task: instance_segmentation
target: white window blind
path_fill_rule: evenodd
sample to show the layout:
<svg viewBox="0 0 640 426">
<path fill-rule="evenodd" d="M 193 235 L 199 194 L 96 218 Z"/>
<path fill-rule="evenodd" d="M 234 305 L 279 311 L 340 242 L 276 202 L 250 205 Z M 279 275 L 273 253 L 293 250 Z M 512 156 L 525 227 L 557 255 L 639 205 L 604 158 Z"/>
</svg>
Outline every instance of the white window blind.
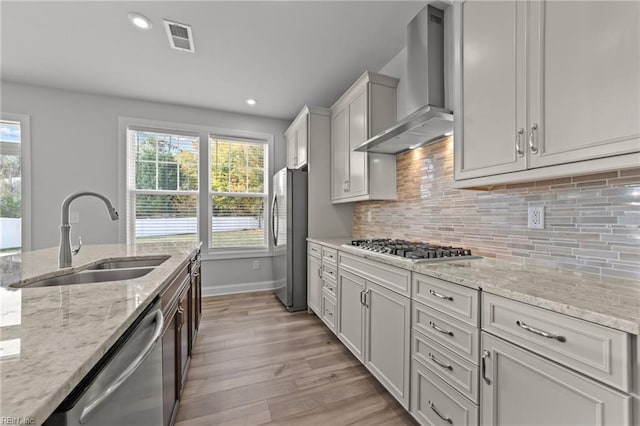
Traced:
<svg viewBox="0 0 640 426">
<path fill-rule="evenodd" d="M 12 121 L 0 120 L 0 227 L 3 231 L 0 240 L 0 256 L 12 254 L 22 251 L 22 177 L 21 138 L 21 123 Z"/>
<path fill-rule="evenodd" d="M 266 218 L 265 214 L 267 199 L 267 142 L 258 141 L 236 140 L 211 135 L 210 140 L 210 201 L 211 223 L 209 247 L 213 248 L 256 247 L 263 248 L 267 246 L 267 229 L 265 225 Z"/>
<path fill-rule="evenodd" d="M 127 133 L 128 156 L 127 165 L 127 208 L 128 242 L 188 241 L 198 240 L 198 210 L 199 136 L 195 134 L 179 134 L 158 130 L 139 128 L 128 128 Z"/>
</svg>

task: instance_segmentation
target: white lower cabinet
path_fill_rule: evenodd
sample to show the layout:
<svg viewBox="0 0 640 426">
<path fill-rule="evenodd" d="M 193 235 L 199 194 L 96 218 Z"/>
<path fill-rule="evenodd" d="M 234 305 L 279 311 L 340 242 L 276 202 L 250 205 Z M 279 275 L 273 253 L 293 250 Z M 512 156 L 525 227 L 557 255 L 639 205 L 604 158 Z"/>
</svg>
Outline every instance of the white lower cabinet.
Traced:
<svg viewBox="0 0 640 426">
<path fill-rule="evenodd" d="M 365 365 L 371 372 L 404 407 L 408 408 L 409 404 L 410 348 L 410 299 L 371 282 L 367 282 L 367 289 L 365 295 L 366 321 L 365 326 L 365 340 L 366 344 L 365 357 Z"/>
<path fill-rule="evenodd" d="M 364 340 L 365 308 L 363 304 L 363 296 L 366 283 L 364 279 L 353 274 L 340 269 L 338 273 L 338 283 L 337 296 L 339 321 L 338 321 L 336 333 L 338 337 L 347 348 L 361 361 L 363 361 Z"/>
<path fill-rule="evenodd" d="M 330 295 L 323 291 L 322 298 L 322 307 L 321 318 L 325 323 L 330 330 L 335 333 L 336 321 L 336 302 L 334 298 Z"/>
<path fill-rule="evenodd" d="M 462 426 L 478 426 L 478 406 L 464 397 L 418 361 L 412 360 L 411 414 L 423 425 Z M 508 426 L 523 424 L 523 419 L 519 422 L 501 424 Z"/>
<path fill-rule="evenodd" d="M 550 361 L 486 333 L 482 331 L 482 346 L 483 350 L 481 388 L 481 425 L 488 425 L 602 425 L 631 425 L 631 396 L 608 387 Z"/>
<path fill-rule="evenodd" d="M 321 315 L 322 282 L 322 266 L 320 258 L 315 257 L 310 254 L 307 258 L 307 306 L 319 316 Z"/>
<path fill-rule="evenodd" d="M 410 358 L 410 326 L 411 306 L 409 298 L 339 267 L 337 297 L 338 309 L 337 336 L 351 351 L 405 408 L 409 408 Z"/>
</svg>

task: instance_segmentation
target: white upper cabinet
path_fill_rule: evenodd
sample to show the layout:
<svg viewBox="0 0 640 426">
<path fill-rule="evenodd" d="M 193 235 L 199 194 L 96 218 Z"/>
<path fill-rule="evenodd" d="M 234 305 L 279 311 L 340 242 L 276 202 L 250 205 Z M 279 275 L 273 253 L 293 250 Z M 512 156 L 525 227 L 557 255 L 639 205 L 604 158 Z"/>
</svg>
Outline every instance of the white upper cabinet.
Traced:
<svg viewBox="0 0 640 426">
<path fill-rule="evenodd" d="M 463 91 L 461 115 L 464 125 L 461 129 L 462 138 L 455 136 L 456 166 L 456 178 L 466 178 L 524 170 L 526 166 L 524 135 L 526 124 L 526 85 L 524 79 L 525 52 L 524 43 L 525 16 L 526 4 L 519 1 L 492 1 L 468 0 L 463 4 L 462 61 L 462 85 Z"/>
<path fill-rule="evenodd" d="M 286 146 L 287 150 L 287 167 L 293 169 L 300 169 L 307 166 L 308 138 L 308 130 L 309 110 L 305 107 L 299 114 L 285 133 Z"/>
<path fill-rule="evenodd" d="M 332 155 L 331 170 L 333 202 L 347 202 L 367 200 L 397 199 L 395 166 L 396 162 L 395 155 L 362 153 L 353 150 L 363 142 L 396 123 L 396 93 L 397 79 L 375 73 L 365 72 L 343 96 L 331 107 L 332 121 L 331 143 Z"/>
<path fill-rule="evenodd" d="M 640 158 L 640 10 L 640 2 L 574 1 L 506 1 L 468 0 L 454 7 L 456 43 L 455 66 L 455 172 L 456 186 L 469 186 L 549 178 L 636 166 Z"/>
<path fill-rule="evenodd" d="M 538 167 L 627 153 L 640 150 L 640 1 L 581 1 L 577 2 L 547 1 L 543 2 L 531 2 L 529 21 L 530 33 L 529 102 L 528 137 L 530 141 L 529 167 Z"/>
</svg>

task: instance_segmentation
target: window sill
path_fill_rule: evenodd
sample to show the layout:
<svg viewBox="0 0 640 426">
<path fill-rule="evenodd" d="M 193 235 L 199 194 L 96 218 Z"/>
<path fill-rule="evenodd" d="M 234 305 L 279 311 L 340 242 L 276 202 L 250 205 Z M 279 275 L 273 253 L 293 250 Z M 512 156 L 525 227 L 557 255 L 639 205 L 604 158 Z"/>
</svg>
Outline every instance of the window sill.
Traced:
<svg viewBox="0 0 640 426">
<path fill-rule="evenodd" d="M 245 249 L 241 250 L 235 249 L 220 250 L 208 249 L 203 249 L 202 254 L 202 260 L 228 260 L 235 259 L 258 258 L 272 257 L 272 253 L 269 249 L 263 248 L 265 249 Z"/>
</svg>

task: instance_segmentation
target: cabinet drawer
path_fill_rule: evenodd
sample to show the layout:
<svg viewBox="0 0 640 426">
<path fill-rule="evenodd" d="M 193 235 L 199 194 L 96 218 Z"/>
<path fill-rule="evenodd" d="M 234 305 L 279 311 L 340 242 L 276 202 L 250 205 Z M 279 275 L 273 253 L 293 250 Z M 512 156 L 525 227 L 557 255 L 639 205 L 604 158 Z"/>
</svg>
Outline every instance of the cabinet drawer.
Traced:
<svg viewBox="0 0 640 426">
<path fill-rule="evenodd" d="M 537 307 L 485 293 L 483 297 L 482 310 L 482 329 L 522 346 L 562 364 L 600 380 L 626 392 L 630 392 L 630 336 L 626 333 Z"/>
<path fill-rule="evenodd" d="M 336 303 L 334 298 L 330 296 L 325 292 L 323 292 L 322 303 L 322 319 L 331 331 L 335 333 L 336 315 Z"/>
<path fill-rule="evenodd" d="M 323 279 L 322 282 L 322 288 L 324 292 L 326 292 L 335 298 L 336 296 L 336 290 L 337 286 L 336 282 L 331 280 Z"/>
<path fill-rule="evenodd" d="M 412 327 L 429 337 L 446 348 L 461 356 L 465 359 L 477 365 L 478 361 L 478 352 L 479 330 L 474 327 L 439 312 L 429 307 L 413 301 Z"/>
<path fill-rule="evenodd" d="M 478 326 L 479 291 L 452 283 L 416 273 L 414 273 L 412 283 L 412 298 L 437 310 L 445 313 L 474 326 Z"/>
<path fill-rule="evenodd" d="M 412 366 L 411 414 L 422 424 L 431 425 L 474 426 L 478 425 L 478 406 L 464 397 L 425 367 L 413 359 Z"/>
<path fill-rule="evenodd" d="M 336 249 L 326 247 L 322 246 L 322 255 L 323 263 L 327 263 L 335 265 L 337 264 L 338 252 Z"/>
<path fill-rule="evenodd" d="M 308 255 L 321 259 L 322 256 L 321 251 L 321 247 L 318 243 L 308 242 L 308 247 L 307 251 Z"/>
<path fill-rule="evenodd" d="M 323 270 L 323 278 L 335 281 L 337 280 L 337 267 L 333 265 L 329 264 L 323 264 L 322 268 Z"/>
<path fill-rule="evenodd" d="M 411 272 L 407 270 L 383 264 L 379 262 L 366 259 L 341 252 L 339 252 L 339 266 L 366 279 L 405 296 L 410 297 L 410 280 Z"/>
<path fill-rule="evenodd" d="M 476 403 L 478 403 L 478 367 L 470 362 L 460 357 L 419 332 L 413 329 L 412 334 L 412 349 L 411 351 L 413 358 L 431 370 L 438 376 L 461 393 Z"/>
</svg>

